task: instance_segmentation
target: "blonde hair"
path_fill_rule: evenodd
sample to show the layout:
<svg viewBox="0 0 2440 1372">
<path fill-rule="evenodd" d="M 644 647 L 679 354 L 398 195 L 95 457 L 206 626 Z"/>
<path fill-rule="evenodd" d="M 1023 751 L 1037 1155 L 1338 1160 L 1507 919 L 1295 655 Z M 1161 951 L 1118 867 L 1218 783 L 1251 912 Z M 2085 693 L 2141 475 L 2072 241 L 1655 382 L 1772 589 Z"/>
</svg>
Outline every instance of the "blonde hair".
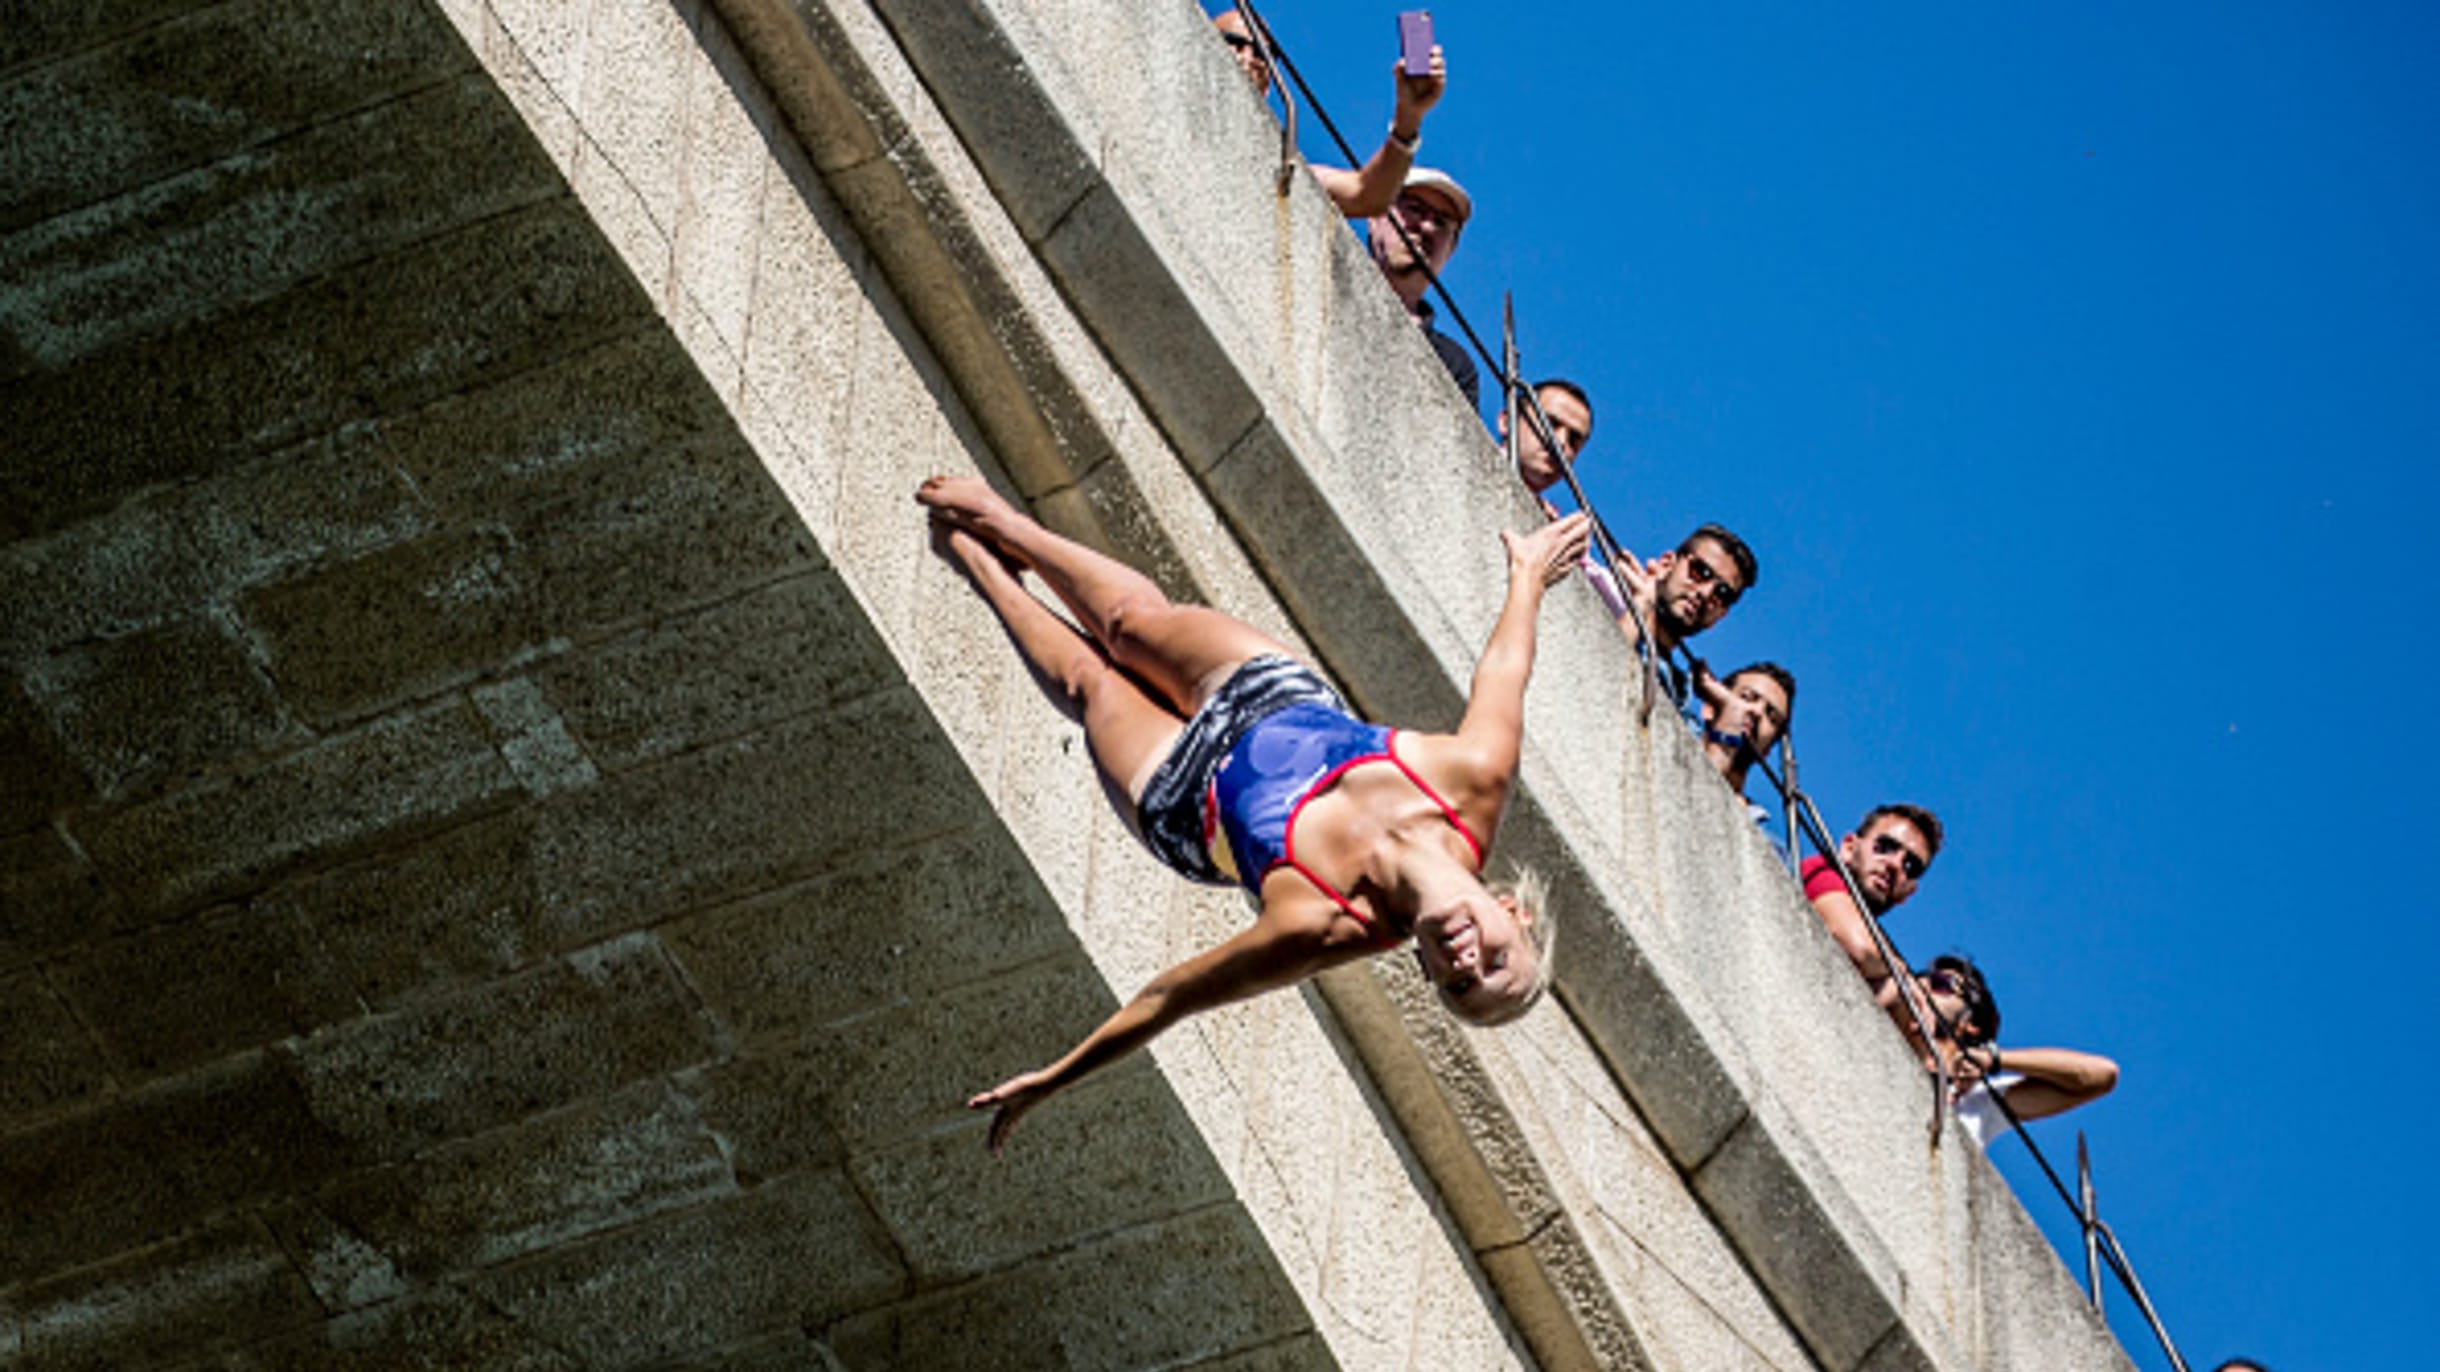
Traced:
<svg viewBox="0 0 2440 1372">
<path fill-rule="evenodd" d="M 1484 883 L 1493 896 L 1511 899 L 1536 950 L 1534 979 L 1515 1000 L 1502 1003 L 1479 1016 L 1462 1015 L 1470 1022 L 1487 1028 L 1509 1023 L 1525 1015 L 1547 992 L 1553 982 L 1553 960 L 1555 945 L 1555 922 L 1549 906 L 1547 883 L 1536 870 L 1520 866 L 1506 879 Z"/>
</svg>

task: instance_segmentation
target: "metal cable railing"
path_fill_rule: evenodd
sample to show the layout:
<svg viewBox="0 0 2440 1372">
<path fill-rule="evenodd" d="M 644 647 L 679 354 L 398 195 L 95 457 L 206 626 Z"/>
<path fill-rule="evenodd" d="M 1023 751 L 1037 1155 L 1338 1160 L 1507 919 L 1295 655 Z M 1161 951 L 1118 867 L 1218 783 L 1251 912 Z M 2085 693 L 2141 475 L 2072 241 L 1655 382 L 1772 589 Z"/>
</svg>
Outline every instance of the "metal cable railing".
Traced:
<svg viewBox="0 0 2440 1372">
<path fill-rule="evenodd" d="M 1800 868 L 1798 833 L 1828 862 L 1860 912 L 1931 1062 L 1935 1102 L 1927 1132 L 1937 1145 L 1948 1110 L 1952 1084 L 1933 1027 L 1941 1020 L 1836 849 L 1812 799 L 1797 787 L 1791 724 L 1779 740 L 1780 770 L 1757 749 L 1752 760 L 1781 798 L 1788 836 L 1787 855 L 1792 874 Z M 2098 1263 L 2106 1266 L 2133 1300 L 2176 1372 L 2190 1372 L 2116 1234 L 2096 1213 L 2083 1135 L 2078 1133 L 2082 1204 L 2069 1190 L 2001 1091 L 1984 1087 L 2078 1223 L 2086 1248 L 2088 1297 L 2097 1311 L 2102 1306 Z M 1500 376 L 1506 418 L 1505 455 L 1513 472 L 1519 472 L 1517 446 L 1526 423 L 1551 454 L 1562 453 L 1552 424 L 1533 389 L 1523 382 L 1519 366 L 1512 297 L 1503 301 L 1503 350 L 1496 360 L 1396 215 L 1382 218 L 1394 230 L 1478 358 Z M 1361 161 L 1250 0 L 1233 0 L 1273 71 L 1284 72 L 1351 167 Z M 1692 683 L 1704 667 L 1682 643 L 1661 650 L 1640 600 L 1626 596 L 1640 639 L 1643 687 L 1638 705 L 1639 725 L 1646 726 L 1659 691 L 1658 674 L 1662 658 Z M 1610 531 L 1565 457 L 1554 464 L 1577 506 L 1590 520 L 1594 545 L 1612 569 L 1632 557 Z M 1288 114 L 1278 191 L 1286 195 L 1294 162 L 1294 103 L 1284 83 L 1276 83 Z"/>
</svg>

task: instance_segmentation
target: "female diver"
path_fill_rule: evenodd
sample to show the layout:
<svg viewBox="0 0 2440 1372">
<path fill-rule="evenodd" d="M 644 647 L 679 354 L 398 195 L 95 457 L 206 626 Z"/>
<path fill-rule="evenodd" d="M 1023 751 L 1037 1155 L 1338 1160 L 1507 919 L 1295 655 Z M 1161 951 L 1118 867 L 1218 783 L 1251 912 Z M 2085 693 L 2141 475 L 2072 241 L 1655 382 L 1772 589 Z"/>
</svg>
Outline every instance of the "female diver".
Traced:
<svg viewBox="0 0 2440 1372">
<path fill-rule="evenodd" d="M 1296 982 L 1414 937 L 1418 962 L 1452 1011 L 1479 1025 L 1518 1017 L 1548 988 L 1551 923 L 1529 878 L 1510 890 L 1488 888 L 1478 875 L 1514 783 L 1538 611 L 1545 589 L 1574 571 L 1590 537 L 1580 514 L 1520 535 L 1502 531 L 1509 566 L 1506 600 L 1475 672 L 1458 732 L 1422 735 L 1358 721 L 1324 679 L 1254 628 L 1211 608 L 1172 604 L 1142 573 L 1050 531 L 1006 502 L 978 478 L 934 476 L 918 492 L 953 554 L 1036 670 L 1078 706 L 1096 765 L 1134 801 L 1139 834 L 1168 865 L 1198 882 L 1244 885 L 1261 903 L 1251 927 L 1161 974 L 1062 1058 L 971 1097 L 969 1107 L 996 1112 L 987 1141 L 996 1152 L 1025 1113 L 1051 1095 L 1141 1046 L 1188 1015 Z M 1024 589 L 1022 571 L 1038 573 L 1090 633 L 1081 635 Z"/>
</svg>

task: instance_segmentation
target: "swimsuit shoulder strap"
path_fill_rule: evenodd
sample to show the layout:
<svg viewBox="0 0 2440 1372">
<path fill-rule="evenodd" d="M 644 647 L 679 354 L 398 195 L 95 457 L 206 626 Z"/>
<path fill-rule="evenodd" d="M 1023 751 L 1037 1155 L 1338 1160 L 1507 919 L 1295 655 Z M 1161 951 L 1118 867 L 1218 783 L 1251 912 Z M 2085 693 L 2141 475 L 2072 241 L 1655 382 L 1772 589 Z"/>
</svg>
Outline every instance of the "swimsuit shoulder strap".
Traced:
<svg viewBox="0 0 2440 1372">
<path fill-rule="evenodd" d="M 1455 806 L 1444 797 L 1397 752 L 1398 730 L 1391 730 L 1387 742 L 1387 755 L 1415 787 L 1438 806 L 1447 820 L 1466 841 L 1473 854 L 1475 869 L 1480 872 L 1486 857 L 1483 844 L 1465 823 Z"/>
</svg>

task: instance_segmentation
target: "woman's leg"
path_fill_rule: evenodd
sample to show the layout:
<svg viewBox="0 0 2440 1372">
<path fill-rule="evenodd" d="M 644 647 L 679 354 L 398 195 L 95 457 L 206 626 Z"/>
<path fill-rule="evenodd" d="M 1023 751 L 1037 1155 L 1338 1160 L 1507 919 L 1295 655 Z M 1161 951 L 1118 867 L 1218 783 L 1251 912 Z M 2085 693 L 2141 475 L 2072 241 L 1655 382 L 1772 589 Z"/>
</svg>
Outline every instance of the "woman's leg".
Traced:
<svg viewBox="0 0 2440 1372">
<path fill-rule="evenodd" d="M 1076 615 L 1111 658 L 1161 691 L 1179 714 L 1191 715 L 1244 660 L 1264 654 L 1294 655 L 1285 646 L 1243 622 L 1212 609 L 1172 604 L 1150 579 L 1110 557 L 1054 533 L 1010 505 L 979 478 L 936 476 L 925 482 L 917 497 L 952 525 L 978 536 L 1002 553 L 1035 570 Z"/>
<path fill-rule="evenodd" d="M 943 530 L 950 551 L 1000 618 L 1031 667 L 1073 705 L 1081 719 L 1093 757 L 1110 784 L 1133 802 L 1183 729 L 1183 720 L 1157 703 L 1115 666 L 1095 643 L 1081 635 L 1028 593 L 1015 573 L 990 546 L 958 526 L 949 523 Z M 1131 827 L 1136 819 L 1131 811 L 1125 816 Z"/>
</svg>

